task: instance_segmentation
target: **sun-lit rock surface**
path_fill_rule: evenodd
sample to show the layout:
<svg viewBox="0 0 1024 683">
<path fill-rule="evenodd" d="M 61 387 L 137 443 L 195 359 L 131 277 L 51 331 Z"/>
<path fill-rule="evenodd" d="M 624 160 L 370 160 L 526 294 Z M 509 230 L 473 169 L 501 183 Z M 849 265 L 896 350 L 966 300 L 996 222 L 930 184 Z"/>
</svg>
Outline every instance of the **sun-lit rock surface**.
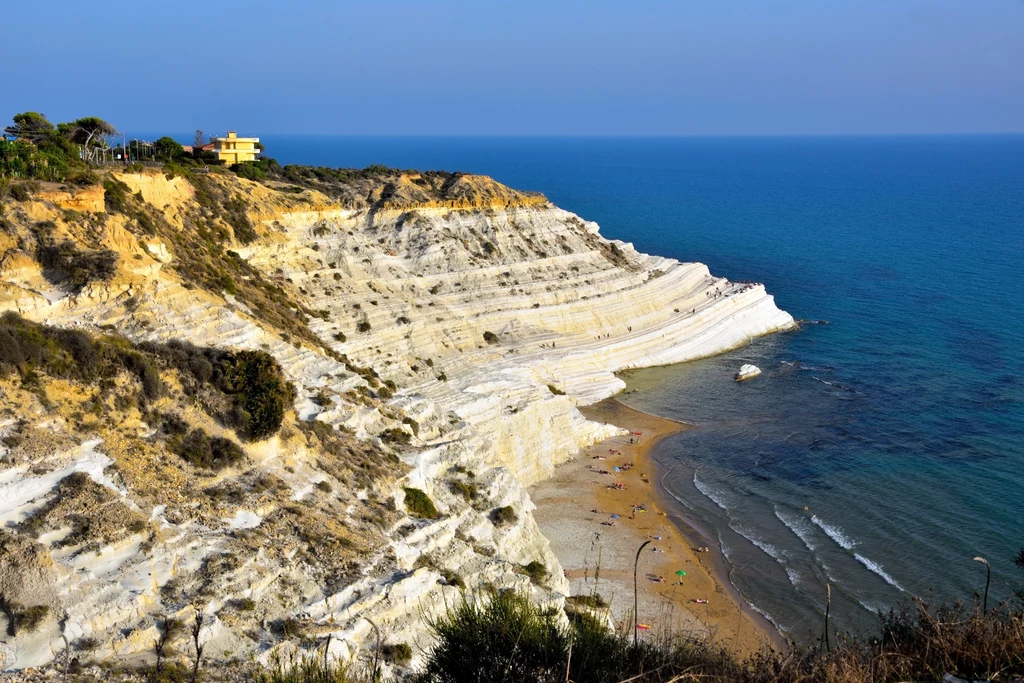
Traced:
<svg viewBox="0 0 1024 683">
<path fill-rule="evenodd" d="M 209 180 L 245 202 L 258 239 L 224 245 L 245 264 L 241 279 L 288 297 L 296 325 L 288 328 L 239 283 L 238 294 L 198 286 L 184 273 L 182 248 L 174 231 L 196 230 L 203 220 L 218 224 L 186 179 L 127 173 L 120 178 L 166 222 L 147 232 L 122 214 L 95 214 L 99 227 L 86 235 L 86 219 L 64 213 L 55 201 L 28 201 L 14 218 L 26 227 L 50 220 L 53 230 L 93 249 L 111 249 L 119 255 L 116 277 L 72 292 L 49 281 L 37 262 L 12 239 L 0 243 L 0 308 L 49 325 L 115 329 L 134 341 L 184 339 L 198 345 L 266 350 L 277 359 L 298 390 L 294 419 L 337 425 L 369 448 L 399 454 L 401 475 L 349 491 L 291 426 L 268 441 L 245 445 L 250 468 L 205 479 L 185 471 L 179 489 L 165 500 L 130 483 L 150 466 L 142 456 L 111 442 L 70 444 L 55 461 L 44 451 L 15 466 L 0 464 L 1 515 L 22 519 L 41 504 L 66 471 L 83 471 L 148 520 L 154 531 L 147 541 L 137 533 L 87 556 L 57 547 L 49 536 L 33 540 L 51 559 L 54 615 L 37 633 L 0 642 L 1 668 L 21 668 L 46 662 L 63 646 L 59 636 L 99 641 L 92 656 L 124 658 L 151 651 L 156 627 L 165 616 L 191 617 L 185 604 L 203 602 L 212 657 L 268 655 L 286 638 L 270 624 L 297 618 L 307 636 L 332 636 L 333 653 L 348 657 L 372 638 L 371 618 L 393 642 L 408 642 L 416 652 L 429 644 L 422 619 L 485 587 L 516 587 L 559 606 L 569 585 L 533 519 L 526 486 L 543 478 L 580 448 L 608 436 L 615 428 L 585 420 L 576 408 L 613 394 L 623 387 L 616 370 L 691 360 L 747 344 L 751 338 L 794 326 L 761 285 L 735 284 L 710 275 L 706 266 L 637 253 L 631 245 L 602 239 L 596 226 L 533 195 L 521 194 L 479 176 L 453 176 L 440 197 L 424 192 L 422 179 L 404 174 L 385 189 L 374 186 L 338 200 L 313 191 L 290 192 L 224 175 Z M 310 568 L 294 531 L 274 530 L 274 548 L 248 544 L 246 534 L 263 533 L 277 514 L 325 495 L 347 511 L 336 523 L 358 530 L 367 544 L 343 580 L 329 584 Z M 269 474 L 284 482 L 281 492 L 230 504 L 197 500 L 215 482 L 250 481 Z M 405 487 L 424 490 L 441 512 L 437 519 L 421 520 L 404 514 Z M 359 506 L 369 498 L 385 499 L 396 512 L 380 529 L 360 517 Z M 550 578 L 535 587 L 520 567 L 536 560 L 546 567 Z M 16 417 L 38 422 L 55 419 L 40 406 Z M 70 439 L 80 436 L 64 415 L 53 428 Z M 408 445 L 380 443 L 387 431 L 407 433 Z M 494 511 L 507 505 L 515 521 L 495 522 Z M 208 573 L 200 594 L 193 580 Z"/>
</svg>

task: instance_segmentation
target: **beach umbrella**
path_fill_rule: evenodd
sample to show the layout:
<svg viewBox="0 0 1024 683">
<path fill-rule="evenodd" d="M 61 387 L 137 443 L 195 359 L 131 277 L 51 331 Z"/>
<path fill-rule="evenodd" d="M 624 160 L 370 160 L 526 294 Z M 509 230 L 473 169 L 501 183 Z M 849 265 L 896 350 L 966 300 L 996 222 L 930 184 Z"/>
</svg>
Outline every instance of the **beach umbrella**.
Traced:
<svg viewBox="0 0 1024 683">
<path fill-rule="evenodd" d="M 677 576 L 684 577 L 682 576 L 686 576 L 687 572 L 683 570 L 679 570 L 675 572 Z"/>
</svg>

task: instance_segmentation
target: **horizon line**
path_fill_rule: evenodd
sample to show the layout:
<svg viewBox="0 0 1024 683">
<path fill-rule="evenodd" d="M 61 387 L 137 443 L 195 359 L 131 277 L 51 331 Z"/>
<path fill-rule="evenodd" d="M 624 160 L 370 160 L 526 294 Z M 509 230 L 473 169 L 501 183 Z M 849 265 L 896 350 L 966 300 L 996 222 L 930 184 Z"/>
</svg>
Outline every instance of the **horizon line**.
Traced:
<svg viewBox="0 0 1024 683">
<path fill-rule="evenodd" d="M 1013 136 L 1024 135 L 1024 130 L 1016 131 L 913 132 L 854 132 L 832 133 L 386 133 L 286 132 L 276 131 L 255 133 L 259 135 L 307 137 L 390 138 L 576 138 L 580 139 L 597 138 L 687 138 L 691 139 L 704 138 L 842 138 L 865 137 L 954 137 Z M 195 131 L 180 131 L 172 132 L 147 130 L 138 132 L 171 135 L 193 135 Z M 253 131 L 246 130 L 247 135 Z"/>
</svg>

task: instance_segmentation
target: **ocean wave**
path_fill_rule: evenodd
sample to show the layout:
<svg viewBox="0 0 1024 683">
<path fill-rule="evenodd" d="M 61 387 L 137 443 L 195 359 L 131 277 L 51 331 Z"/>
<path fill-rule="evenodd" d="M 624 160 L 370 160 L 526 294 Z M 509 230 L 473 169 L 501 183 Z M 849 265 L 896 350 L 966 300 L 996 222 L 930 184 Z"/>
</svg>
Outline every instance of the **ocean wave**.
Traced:
<svg viewBox="0 0 1024 683">
<path fill-rule="evenodd" d="M 785 570 L 789 579 L 790 583 L 797 588 L 799 580 L 801 576 L 799 572 L 791 567 L 786 567 Z"/>
<path fill-rule="evenodd" d="M 812 528 L 805 518 L 797 515 L 791 515 L 781 512 L 777 506 L 775 508 L 775 515 L 788 529 L 798 537 L 811 552 L 817 551 L 817 545 L 814 543 L 812 535 Z"/>
<path fill-rule="evenodd" d="M 766 541 L 750 529 L 742 526 L 735 526 L 730 524 L 730 528 L 735 532 L 750 542 L 760 550 L 774 559 L 781 564 L 785 565 L 785 553 L 781 550 Z"/>
<path fill-rule="evenodd" d="M 852 550 L 856 543 L 845 534 L 842 529 L 824 522 L 816 516 L 812 516 L 811 521 L 824 531 L 831 539 L 846 550 Z"/>
<path fill-rule="evenodd" d="M 862 393 L 852 388 L 835 382 L 831 382 L 823 379 L 819 377 L 811 375 L 812 379 L 826 385 L 843 391 L 850 392 L 854 394 L 859 394 Z"/>
<path fill-rule="evenodd" d="M 696 488 L 704 495 L 715 503 L 722 509 L 728 511 L 729 509 L 723 501 L 722 493 L 713 489 L 698 479 L 696 471 L 693 477 L 693 482 Z"/>
<path fill-rule="evenodd" d="M 763 617 L 777 629 L 783 633 L 787 633 L 791 630 L 777 621 L 767 612 L 747 600 L 747 605 L 754 611 Z"/>
<path fill-rule="evenodd" d="M 879 576 L 889 584 L 898 589 L 905 592 L 902 586 L 895 581 L 891 576 L 887 574 L 881 566 L 869 559 L 855 552 L 853 556 L 867 568 L 874 573 Z"/>
<path fill-rule="evenodd" d="M 860 605 L 862 607 L 869 612 L 876 615 L 880 611 L 884 613 L 890 608 L 884 605 L 875 603 L 867 602 L 858 599 L 857 601 Z"/>
<path fill-rule="evenodd" d="M 692 505 L 680 496 L 676 495 L 673 491 L 663 484 L 662 487 L 664 491 L 668 493 L 671 497 L 682 505 L 686 508 L 690 510 L 694 509 Z"/>
</svg>

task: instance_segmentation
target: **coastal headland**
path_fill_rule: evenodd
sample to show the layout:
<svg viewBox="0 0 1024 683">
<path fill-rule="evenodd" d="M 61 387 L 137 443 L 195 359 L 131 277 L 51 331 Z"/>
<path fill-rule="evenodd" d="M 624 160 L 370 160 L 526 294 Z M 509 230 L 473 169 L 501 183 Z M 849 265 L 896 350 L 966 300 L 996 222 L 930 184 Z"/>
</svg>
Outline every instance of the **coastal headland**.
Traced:
<svg viewBox="0 0 1024 683">
<path fill-rule="evenodd" d="M 795 325 L 760 284 L 729 282 L 703 265 L 639 253 L 628 243 L 604 239 L 596 226 L 536 195 L 516 192 L 488 178 L 463 174 L 410 172 L 374 167 L 360 171 L 264 165 L 260 181 L 217 168 L 102 169 L 91 187 L 29 182 L 13 189 L 0 234 L 0 301 L 7 344 L 0 382 L 0 517 L 3 555 L 0 589 L 37 617 L 31 629 L 0 643 L 0 667 L 17 670 L 51 661 L 63 640 L 88 643 L 94 661 L 146 659 L 170 618 L 191 623 L 201 614 L 205 654 L 212 662 L 252 654 L 264 661 L 315 646 L 342 660 L 365 656 L 379 626 L 388 642 L 408 645 L 414 668 L 431 642 L 426 620 L 468 597 L 510 588 L 558 611 L 574 593 L 590 591 L 597 559 L 565 553 L 567 571 L 537 523 L 527 488 L 581 462 L 581 449 L 625 449 L 624 430 L 645 432 L 640 444 L 668 427 L 649 418 L 591 406 L 623 389 L 616 371 L 704 358 Z M 598 490 L 596 501 L 562 524 L 569 539 L 602 532 L 601 581 L 622 582 L 621 539 L 633 533 L 669 538 L 641 561 L 666 583 L 646 583 L 647 593 L 673 599 L 641 608 L 651 628 L 671 617 L 693 632 L 710 633 L 748 653 L 761 643 L 758 629 L 714 580 L 658 507 L 645 454 L 636 448 L 621 491 Z M 224 375 L 252 361 L 269 371 L 271 405 L 240 395 Z M 607 596 L 618 614 L 627 594 L 617 588 Z M 613 528 L 591 509 L 621 515 Z M 23 379 L 25 358 L 34 358 L 34 373 Z M 681 587 L 673 585 L 677 569 L 688 572 Z M 628 520 L 634 501 L 647 507 Z M 95 525 L 80 522 L 103 510 Z"/>
</svg>

